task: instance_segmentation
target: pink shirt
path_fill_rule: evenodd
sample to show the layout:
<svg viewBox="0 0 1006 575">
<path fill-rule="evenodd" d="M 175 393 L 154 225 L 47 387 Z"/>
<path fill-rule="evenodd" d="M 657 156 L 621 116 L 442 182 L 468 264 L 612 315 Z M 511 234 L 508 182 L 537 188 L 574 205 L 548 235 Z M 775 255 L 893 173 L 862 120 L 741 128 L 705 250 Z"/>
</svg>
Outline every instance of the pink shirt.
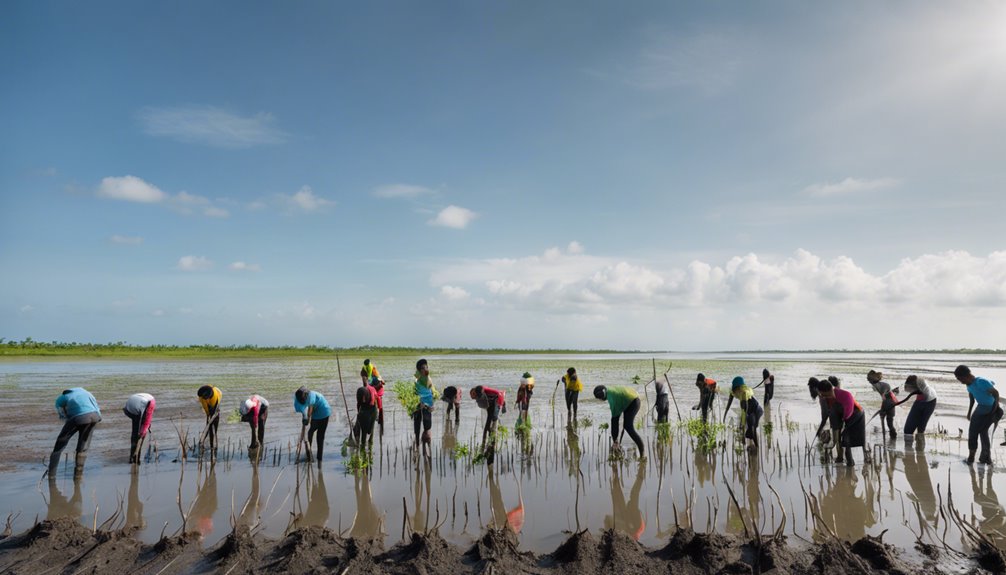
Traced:
<svg viewBox="0 0 1006 575">
<path fill-rule="evenodd" d="M 835 388 L 834 391 L 836 402 L 842 407 L 843 413 L 843 420 L 848 420 L 853 414 L 857 405 L 854 396 L 851 392 L 839 388 Z"/>
</svg>

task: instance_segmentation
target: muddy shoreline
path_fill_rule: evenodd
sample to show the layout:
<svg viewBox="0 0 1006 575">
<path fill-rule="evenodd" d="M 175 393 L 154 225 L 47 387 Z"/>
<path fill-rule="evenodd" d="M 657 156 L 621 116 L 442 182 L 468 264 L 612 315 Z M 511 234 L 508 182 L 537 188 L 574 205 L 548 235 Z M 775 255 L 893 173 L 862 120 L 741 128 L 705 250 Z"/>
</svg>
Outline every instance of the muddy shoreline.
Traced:
<svg viewBox="0 0 1006 575">
<path fill-rule="evenodd" d="M 951 570 L 942 551 L 934 548 L 922 550 L 927 559 L 920 565 L 905 560 L 898 549 L 870 535 L 850 544 L 833 538 L 814 543 L 767 536 L 749 538 L 720 534 L 701 534 L 685 528 L 676 529 L 665 546 L 657 549 L 644 547 L 616 530 L 573 533 L 552 553 L 540 554 L 519 551 L 515 535 L 507 529 L 487 531 L 467 550 L 447 543 L 436 531 L 414 534 L 387 550 L 379 540 L 344 538 L 324 527 L 298 528 L 279 540 L 255 535 L 245 526 L 239 526 L 215 546 L 203 548 L 196 533 L 165 537 L 151 545 L 134 539 L 129 530 L 93 531 L 70 518 L 39 522 L 26 532 L 0 538 L 0 572 L 15 574 L 60 573 L 66 574 L 275 573 L 403 574 L 460 575 L 469 573 L 586 574 L 669 572 L 687 574 L 787 573 L 796 575 L 859 574 L 935 575 L 950 572 L 1001 573 L 1006 569 L 1006 557 L 998 549 L 981 547 L 969 556 L 957 558 Z"/>
</svg>

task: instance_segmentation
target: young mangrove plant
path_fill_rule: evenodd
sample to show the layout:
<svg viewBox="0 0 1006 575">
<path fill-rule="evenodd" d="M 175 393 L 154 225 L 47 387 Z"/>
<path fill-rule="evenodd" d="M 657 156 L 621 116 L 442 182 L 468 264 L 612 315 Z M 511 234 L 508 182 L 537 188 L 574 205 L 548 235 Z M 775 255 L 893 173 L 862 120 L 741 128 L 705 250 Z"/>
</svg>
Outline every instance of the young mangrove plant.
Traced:
<svg viewBox="0 0 1006 575">
<path fill-rule="evenodd" d="M 453 449 L 452 455 L 455 460 L 459 460 L 469 456 L 471 451 L 468 445 L 464 444 L 456 444 Z"/>
<path fill-rule="evenodd" d="M 526 419 L 519 420 L 514 427 L 514 431 L 516 436 L 521 442 L 526 444 L 531 439 L 531 425 L 529 419 L 525 418 Z"/>
<path fill-rule="evenodd" d="M 408 414 L 413 414 L 419 406 L 419 397 L 415 390 L 415 383 L 406 381 L 398 381 L 393 384 L 392 390 Z"/>
<path fill-rule="evenodd" d="M 686 428 L 688 434 L 695 442 L 696 449 L 704 453 L 708 453 L 714 451 L 718 443 L 719 438 L 718 436 L 726 430 L 726 426 L 721 423 L 708 423 L 699 418 L 694 418 L 680 424 Z"/>
<path fill-rule="evenodd" d="M 372 455 L 365 449 L 360 449 L 353 452 L 349 458 L 344 460 L 347 473 L 351 473 L 357 475 L 365 471 L 373 465 Z"/>
<path fill-rule="evenodd" d="M 671 426 L 669 422 L 661 422 L 656 424 L 656 429 L 657 439 L 658 443 L 663 444 L 669 443 L 672 437 L 672 433 Z"/>
<path fill-rule="evenodd" d="M 588 428 L 593 426 L 593 421 L 590 417 L 581 417 L 577 425 L 580 428 Z"/>
</svg>

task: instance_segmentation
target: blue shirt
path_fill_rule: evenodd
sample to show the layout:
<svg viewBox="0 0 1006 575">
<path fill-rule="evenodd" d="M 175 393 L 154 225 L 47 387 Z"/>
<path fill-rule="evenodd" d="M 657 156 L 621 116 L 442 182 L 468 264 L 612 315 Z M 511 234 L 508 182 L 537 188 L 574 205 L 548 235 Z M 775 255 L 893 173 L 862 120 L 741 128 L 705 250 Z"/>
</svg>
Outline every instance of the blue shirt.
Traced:
<svg viewBox="0 0 1006 575">
<path fill-rule="evenodd" d="M 978 413 L 987 413 L 994 409 L 996 402 L 995 397 L 991 394 L 991 390 L 995 389 L 995 383 L 982 377 L 976 377 L 973 383 L 967 386 L 968 392 L 979 406 Z"/>
<path fill-rule="evenodd" d="M 313 407 L 312 419 L 318 420 L 326 418 L 331 415 L 331 410 L 329 404 L 323 395 L 314 391 L 310 391 L 305 403 L 301 403 L 297 401 L 296 394 L 294 396 L 294 407 L 296 412 L 306 415 L 308 407 Z"/>
<path fill-rule="evenodd" d="M 68 393 L 61 394 L 55 401 L 55 408 L 61 419 L 68 419 L 89 413 L 96 412 L 100 417 L 100 411 L 96 400 L 92 394 L 84 389 L 84 388 L 71 388 Z"/>
</svg>

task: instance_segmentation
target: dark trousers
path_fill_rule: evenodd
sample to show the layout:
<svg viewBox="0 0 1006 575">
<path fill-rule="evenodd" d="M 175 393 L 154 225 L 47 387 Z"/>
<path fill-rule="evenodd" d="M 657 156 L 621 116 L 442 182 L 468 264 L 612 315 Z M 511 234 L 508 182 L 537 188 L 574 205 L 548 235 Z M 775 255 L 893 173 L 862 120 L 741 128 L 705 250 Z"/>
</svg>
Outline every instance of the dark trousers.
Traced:
<svg viewBox="0 0 1006 575">
<path fill-rule="evenodd" d="M 369 438 L 372 442 L 375 425 L 378 417 L 378 409 L 375 404 L 370 406 L 364 406 L 359 408 L 356 429 L 356 434 L 361 442 Z"/>
<path fill-rule="evenodd" d="M 887 430 L 893 435 L 895 432 L 894 419 L 896 412 L 895 402 L 889 397 L 885 397 L 882 402 L 881 410 L 882 426 L 886 425 Z"/>
<path fill-rule="evenodd" d="M 629 404 L 621 416 L 625 432 L 628 433 L 637 446 L 641 456 L 644 452 L 644 445 L 642 440 L 635 429 L 634 420 L 640 408 L 640 399 L 637 397 Z M 614 441 L 618 443 L 619 425 L 619 416 L 613 416 L 611 422 L 612 436 Z"/>
<path fill-rule="evenodd" d="M 101 421 L 100 415 L 96 412 L 92 412 L 67 419 L 58 436 L 53 449 L 53 454 L 58 456 L 65 448 L 74 434 L 78 434 L 76 449 L 76 453 L 83 454 L 87 452 L 93 431 L 97 423 Z"/>
<path fill-rule="evenodd" d="M 567 411 L 568 412 L 572 410 L 574 420 L 577 415 L 578 403 L 578 399 L 579 391 L 570 390 L 566 389 L 564 394 Z"/>
<path fill-rule="evenodd" d="M 763 403 L 767 403 L 766 404 L 772 400 L 774 396 L 774 383 L 766 383 L 764 386 L 765 390 Z"/>
<path fill-rule="evenodd" d="M 715 397 L 715 393 L 704 389 L 700 393 L 700 409 L 703 422 L 707 421 L 709 412 L 712 408 Z"/>
<path fill-rule="evenodd" d="M 904 434 L 909 435 L 916 433 L 925 433 L 928 422 L 934 411 L 936 406 L 937 400 L 929 401 L 915 401 L 912 406 L 906 418 L 904 429 Z"/>
<path fill-rule="evenodd" d="M 990 411 L 983 413 L 972 413 L 969 427 L 968 442 L 969 451 L 973 452 L 978 448 L 979 439 L 981 443 L 981 454 L 980 458 L 985 461 L 990 460 L 990 443 L 989 430 L 995 422 L 997 422 L 1003 415 L 1003 409 L 997 405 Z"/>
<path fill-rule="evenodd" d="M 246 414 L 240 419 L 244 422 L 249 423 L 251 430 L 251 442 L 249 447 L 255 447 L 264 444 L 265 427 L 268 413 L 268 406 L 261 406 L 259 411 L 258 424 L 258 428 L 254 427 L 252 415 L 251 413 Z"/>
<path fill-rule="evenodd" d="M 669 417 L 669 400 L 667 394 L 657 394 L 656 405 L 657 419 L 658 423 L 663 423 L 668 421 Z"/>
<path fill-rule="evenodd" d="M 413 414 L 413 420 L 415 439 L 416 443 L 418 444 L 420 440 L 420 428 L 422 427 L 424 434 L 424 441 L 426 441 L 432 426 L 432 410 L 427 406 L 420 404 L 420 405 Z"/>
<path fill-rule="evenodd" d="M 308 444 L 310 446 L 316 433 L 317 433 L 316 459 L 319 463 L 322 461 L 323 455 L 325 435 L 329 421 L 329 417 L 318 419 L 312 419 L 308 430 L 307 439 Z"/>
<path fill-rule="evenodd" d="M 131 421 L 130 455 L 131 461 L 134 457 L 139 458 L 140 454 L 136 453 L 137 445 L 139 442 L 140 436 L 139 436 L 142 423 L 146 416 L 147 412 L 150 408 L 149 403 L 141 415 L 136 415 L 129 412 L 124 408 L 123 412 Z"/>
<path fill-rule="evenodd" d="M 217 445 L 217 438 L 219 423 L 219 405 L 214 407 L 210 408 L 209 418 L 210 418 L 209 428 L 207 434 L 209 441 L 210 449 L 215 452 Z"/>
</svg>

